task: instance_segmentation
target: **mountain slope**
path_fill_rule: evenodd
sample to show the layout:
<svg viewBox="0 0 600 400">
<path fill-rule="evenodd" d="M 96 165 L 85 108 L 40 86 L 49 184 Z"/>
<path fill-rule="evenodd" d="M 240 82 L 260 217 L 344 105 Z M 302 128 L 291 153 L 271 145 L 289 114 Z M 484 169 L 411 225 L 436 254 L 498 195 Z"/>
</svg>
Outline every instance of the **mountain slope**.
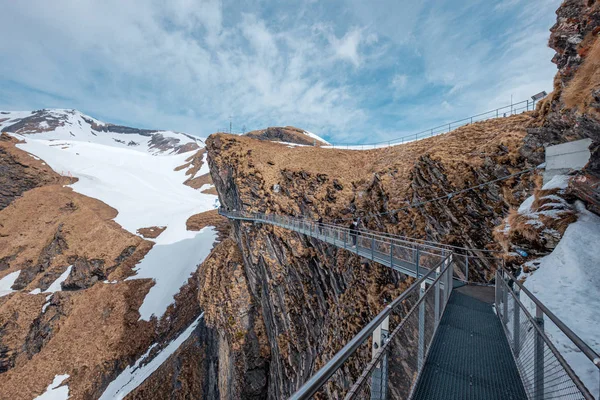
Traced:
<svg viewBox="0 0 600 400">
<path fill-rule="evenodd" d="M 217 197 L 183 184 L 188 180 L 208 172 L 202 140 L 183 134 L 165 131 L 151 131 L 106 124 L 73 110 L 41 110 L 33 112 L 1 112 L 0 119 L 3 135 L 0 166 L 10 177 L 9 181 L 0 180 L 2 198 L 7 206 L 0 210 L 0 378 L 0 398 L 30 399 L 42 393 L 57 376 L 69 375 L 62 383 L 72 399 L 98 398 L 120 373 L 131 374 L 130 364 L 153 366 L 146 368 L 134 368 L 130 379 L 136 382 L 116 391 L 123 398 L 145 379 L 151 384 L 154 370 L 167 358 L 182 357 L 191 350 L 213 342 L 209 352 L 185 358 L 185 362 L 205 365 L 187 378 L 202 381 L 169 389 L 184 396 L 203 397 L 202 393 L 217 392 L 216 381 L 203 378 L 214 365 L 217 349 L 213 331 L 206 328 L 197 300 L 197 268 L 208 256 L 217 239 L 217 232 L 211 226 L 198 226 L 195 232 L 186 229 L 187 220 L 191 217 L 214 209 Z M 160 368 L 173 368 L 183 361 L 176 359 Z M 139 232 L 143 232 L 153 240 L 144 240 Z"/>
</svg>

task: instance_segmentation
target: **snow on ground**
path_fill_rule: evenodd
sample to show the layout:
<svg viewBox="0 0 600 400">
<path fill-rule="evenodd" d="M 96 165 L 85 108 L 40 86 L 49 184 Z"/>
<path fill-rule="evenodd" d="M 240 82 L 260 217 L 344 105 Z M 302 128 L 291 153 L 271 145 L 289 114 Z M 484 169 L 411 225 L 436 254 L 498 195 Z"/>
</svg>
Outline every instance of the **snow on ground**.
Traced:
<svg viewBox="0 0 600 400">
<path fill-rule="evenodd" d="M 43 292 L 48 293 L 53 293 L 62 290 L 61 285 L 68 277 L 71 271 L 72 267 L 73 266 L 69 266 L 48 288 Z"/>
<path fill-rule="evenodd" d="M 186 230 L 186 221 L 192 215 L 213 209 L 218 196 L 202 193 L 183 184 L 187 178 L 185 169 L 175 171 L 193 153 L 171 154 L 160 153 L 143 145 L 127 147 L 113 138 L 126 142 L 139 139 L 148 141 L 149 137 L 133 134 L 121 134 L 91 131 L 89 124 L 80 113 L 61 110 L 51 110 L 58 116 L 67 114 L 70 123 L 53 131 L 26 135 L 15 135 L 27 142 L 17 146 L 43 160 L 57 172 L 78 178 L 77 182 L 71 185 L 74 191 L 100 200 L 119 211 L 115 221 L 134 235 L 140 227 L 167 226 L 166 230 L 157 238 L 152 240 L 157 243 L 136 267 L 137 275 L 129 279 L 151 278 L 156 282 L 147 295 L 140 309 L 141 318 L 148 319 L 153 315 L 160 318 L 182 286 L 186 284 L 190 275 L 209 253 L 216 238 L 214 230 L 209 228 L 196 232 Z M 202 146 L 202 142 L 182 134 L 168 131 L 159 133 L 166 137 L 177 137 L 181 144 L 194 141 Z M 201 173 L 209 173 L 205 154 Z M 60 290 L 60 279 L 55 282 Z"/>
<path fill-rule="evenodd" d="M 77 192 L 98 199 L 115 208 L 120 212 L 114 220 L 134 235 L 139 228 L 155 226 L 167 226 L 167 228 L 155 241 L 161 244 L 168 244 L 195 237 L 196 232 L 187 231 L 185 222 L 193 214 L 212 209 L 216 196 L 203 194 L 183 184 L 187 178 L 185 169 L 174 171 L 175 168 L 186 163 L 189 153 L 173 155 L 156 156 L 131 149 L 125 149 L 94 143 L 66 140 L 56 142 L 40 139 L 28 137 L 26 143 L 17 146 L 41 158 L 57 172 L 80 178 L 71 187 Z"/>
<path fill-rule="evenodd" d="M 315 134 L 308 131 L 304 131 L 304 134 L 310 137 L 328 145 L 330 145 L 330 143 L 325 140 L 321 137 Z"/>
<path fill-rule="evenodd" d="M 52 383 L 47 388 L 45 392 L 41 395 L 36 397 L 34 400 L 66 400 L 69 396 L 69 392 L 68 385 L 60 386 L 65 379 L 69 378 L 68 373 L 63 375 L 56 375 Z"/>
<path fill-rule="evenodd" d="M 168 305 L 172 303 L 174 295 L 179 292 L 179 288 L 186 282 L 189 277 L 210 253 L 213 243 L 216 239 L 216 232 L 212 226 L 203 229 L 194 237 L 166 245 L 157 244 L 153 248 L 136 267 L 137 274 L 127 279 L 153 278 L 157 283 L 151 288 L 140 308 L 141 319 L 149 320 L 152 315 L 159 317 L 166 311 Z"/>
<path fill-rule="evenodd" d="M 0 279 L 0 297 L 7 295 L 15 291 L 11 289 L 11 288 L 13 284 L 14 284 L 20 273 L 20 269 L 7 275 Z"/>
<path fill-rule="evenodd" d="M 569 180 L 571 177 L 567 175 L 555 175 L 550 181 L 543 185 L 542 190 L 561 189 L 567 189 Z"/>
<path fill-rule="evenodd" d="M 597 247 L 600 242 L 600 217 L 586 210 L 582 204 L 578 202 L 579 219 L 567 228 L 560 242 L 551 254 L 535 261 L 540 267 L 526 279 L 524 285 L 560 319 L 595 351 L 600 354 L 600 337 L 598 331 L 600 324 L 600 252 Z M 562 333 L 551 321 L 546 320 L 545 329 L 550 338 L 567 361 L 592 393 L 600 393 L 598 370 Z M 525 305 L 535 314 L 532 303 L 524 301 Z M 564 180 L 558 179 L 552 185 L 564 185 Z"/>
<path fill-rule="evenodd" d="M 154 345 L 148 349 L 148 350 L 143 356 L 139 358 L 133 366 L 128 366 L 116 379 L 112 381 L 101 396 L 99 400 L 104 400 L 123 399 L 134 389 L 142 383 L 178 349 L 184 341 L 188 339 L 204 315 L 203 312 L 191 325 L 165 348 L 158 353 L 150 362 L 140 367 L 140 365 L 148 356 Z"/>
</svg>

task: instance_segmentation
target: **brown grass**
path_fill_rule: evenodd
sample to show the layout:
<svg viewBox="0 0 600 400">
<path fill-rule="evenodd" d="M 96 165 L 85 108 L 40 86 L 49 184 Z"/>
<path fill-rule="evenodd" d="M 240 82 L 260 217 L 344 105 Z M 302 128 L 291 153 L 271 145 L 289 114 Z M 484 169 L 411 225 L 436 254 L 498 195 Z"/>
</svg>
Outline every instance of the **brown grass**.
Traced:
<svg viewBox="0 0 600 400">
<path fill-rule="evenodd" d="M 263 189 L 254 194 L 268 200 L 269 196 L 276 196 L 282 211 L 289 213 L 300 213 L 295 201 L 284 196 L 278 196 L 273 189 L 274 184 L 283 185 L 282 173 L 286 171 L 314 176 L 325 175 L 328 182 L 338 179 L 345 187 L 336 193 L 337 201 L 331 206 L 335 215 L 335 207 L 345 206 L 362 187 L 366 187 L 376 174 L 389 194 L 400 194 L 389 198 L 388 208 L 399 208 L 412 199 L 405 197 L 412 182 L 411 173 L 420 157 L 426 154 L 432 159 L 442 162 L 451 184 L 457 187 L 468 185 L 472 176 L 472 170 L 481 167 L 489 157 L 504 165 L 518 167 L 520 160 L 518 150 L 526 133 L 526 127 L 535 122 L 529 112 L 506 118 L 491 120 L 462 127 L 450 133 L 397 146 L 365 151 L 358 151 L 312 147 L 293 147 L 266 141 L 257 141 L 246 137 L 223 134 L 212 135 L 228 142 L 229 150 L 223 162 L 238 162 L 243 159 L 247 164 L 247 176 L 264 181 Z M 322 192 L 314 195 L 315 206 L 323 209 L 327 206 L 326 193 Z M 499 147 L 507 148 L 506 155 L 499 155 Z"/>
<path fill-rule="evenodd" d="M 213 195 L 218 195 L 218 193 L 215 187 L 211 187 L 211 188 L 204 190 L 201 193 Z"/>
<path fill-rule="evenodd" d="M 562 99 L 568 108 L 576 108 L 581 113 L 593 111 L 597 113 L 597 109 L 589 106 L 594 100 L 592 94 L 593 91 L 600 88 L 600 41 L 595 37 L 581 43 L 589 49 L 587 56 L 575 75 L 563 91 Z"/>
<path fill-rule="evenodd" d="M 137 233 L 141 235 L 145 238 L 151 238 L 153 239 L 158 237 L 166 228 L 166 226 L 159 227 L 155 226 L 152 227 L 143 228 L 137 229 Z"/>
</svg>

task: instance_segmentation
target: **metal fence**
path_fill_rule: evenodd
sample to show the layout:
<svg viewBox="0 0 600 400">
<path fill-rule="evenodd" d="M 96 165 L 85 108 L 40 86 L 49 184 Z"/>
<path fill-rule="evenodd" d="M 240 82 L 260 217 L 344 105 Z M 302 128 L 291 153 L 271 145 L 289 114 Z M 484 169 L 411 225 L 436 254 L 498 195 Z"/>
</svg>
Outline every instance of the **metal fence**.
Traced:
<svg viewBox="0 0 600 400">
<path fill-rule="evenodd" d="M 535 102 L 530 100 L 526 100 L 519 102 L 455 121 L 447 123 L 428 129 L 419 132 L 394 139 L 375 143 L 363 144 L 334 144 L 327 146 L 320 146 L 327 148 L 335 148 L 361 150 L 387 147 L 427 138 L 446 133 L 465 125 L 480 121 L 519 114 L 527 111 L 534 110 Z"/>
<path fill-rule="evenodd" d="M 494 256 L 494 252 L 481 249 L 471 249 L 437 243 L 429 241 L 362 229 L 357 232 L 353 232 L 347 228 L 336 225 L 282 215 L 249 212 L 236 210 L 227 210 L 220 208 L 218 213 L 229 218 L 265 223 L 289 229 L 337 246 L 411 276 L 417 276 L 418 270 L 423 268 L 428 269 L 437 264 L 445 254 L 453 253 L 454 279 L 469 283 L 469 269 L 476 267 L 482 267 L 482 261 L 488 269 L 491 265 L 495 269 L 503 267 L 503 259 Z"/>
<path fill-rule="evenodd" d="M 549 310 L 530 292 L 506 270 L 499 270 L 496 274 L 496 309 L 501 321 L 529 399 L 539 400 L 544 399 L 594 399 L 592 392 L 600 399 L 600 356 L 596 353 Z M 571 351 L 581 352 L 577 365 L 568 363 L 557 347 L 556 334 L 562 335 L 563 341 Z M 592 389 L 589 380 L 586 385 L 578 374 L 591 371 L 598 380 Z M 549 334 L 550 324 L 554 328 L 555 334 Z"/>
<path fill-rule="evenodd" d="M 407 398 L 417 382 L 418 375 L 423 366 L 432 340 L 452 290 L 452 258 L 451 253 L 414 283 L 379 314 L 352 339 L 325 365 L 315 374 L 294 394 L 289 398 L 295 400 L 312 398 L 345 399 L 367 398 L 376 399 L 402 399 Z M 353 383 L 353 376 L 359 375 L 358 379 Z"/>
<path fill-rule="evenodd" d="M 310 220 L 300 219 L 282 215 L 225 210 L 221 208 L 218 213 L 230 218 L 270 224 L 292 230 L 315 238 L 351 252 L 391 268 L 399 272 L 415 277 L 421 276 L 429 271 L 433 267 L 438 265 L 451 251 L 441 246 L 436 246 L 421 242 L 413 241 L 365 230 L 357 231 L 335 225 L 323 224 Z"/>
</svg>

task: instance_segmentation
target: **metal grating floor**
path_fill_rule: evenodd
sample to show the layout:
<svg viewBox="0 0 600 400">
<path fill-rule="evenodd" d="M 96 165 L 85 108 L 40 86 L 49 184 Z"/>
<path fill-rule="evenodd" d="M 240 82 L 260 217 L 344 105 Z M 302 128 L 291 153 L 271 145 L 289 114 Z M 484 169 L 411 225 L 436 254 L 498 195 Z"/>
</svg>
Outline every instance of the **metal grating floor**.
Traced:
<svg viewBox="0 0 600 400">
<path fill-rule="evenodd" d="M 423 370 L 416 387 L 412 398 L 418 400 L 478 399 L 485 400 L 519 400 L 527 398 L 500 321 L 494 312 L 491 305 L 466 294 L 467 290 L 457 289 L 452 293 L 432 344 Z"/>
</svg>

